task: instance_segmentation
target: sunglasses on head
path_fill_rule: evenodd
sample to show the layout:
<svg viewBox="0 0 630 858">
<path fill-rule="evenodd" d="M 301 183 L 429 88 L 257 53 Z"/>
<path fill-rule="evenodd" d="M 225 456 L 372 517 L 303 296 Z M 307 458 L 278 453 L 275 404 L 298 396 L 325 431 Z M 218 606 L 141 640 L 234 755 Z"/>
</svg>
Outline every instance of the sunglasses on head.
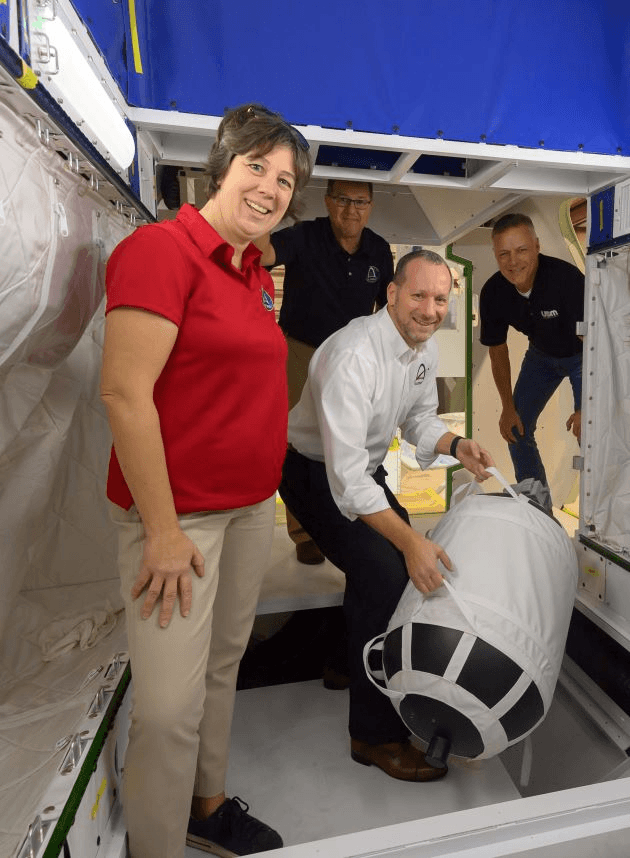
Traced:
<svg viewBox="0 0 630 858">
<path fill-rule="evenodd" d="M 240 109 L 235 113 L 235 118 L 241 125 L 250 120 L 263 117 L 276 119 L 284 124 L 289 130 L 297 145 L 304 151 L 309 151 L 310 147 L 308 142 L 304 136 L 293 126 L 287 122 L 279 113 L 272 111 L 262 105 L 250 106 Z"/>
</svg>

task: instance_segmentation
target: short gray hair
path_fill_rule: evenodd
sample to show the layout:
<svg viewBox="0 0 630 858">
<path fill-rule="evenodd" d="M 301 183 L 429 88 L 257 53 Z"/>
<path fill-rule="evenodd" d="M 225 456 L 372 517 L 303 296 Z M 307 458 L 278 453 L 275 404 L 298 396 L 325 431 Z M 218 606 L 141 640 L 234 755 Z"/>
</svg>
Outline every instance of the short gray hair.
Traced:
<svg viewBox="0 0 630 858">
<path fill-rule="evenodd" d="M 536 235 L 535 228 L 531 218 L 528 215 L 520 213 L 510 213 L 503 216 L 496 221 L 492 229 L 492 238 L 509 230 L 516 227 L 525 226 L 529 228 L 534 235 Z"/>
<path fill-rule="evenodd" d="M 409 252 L 398 260 L 393 278 L 393 282 L 399 287 L 404 284 L 406 277 L 406 270 L 409 264 L 415 260 L 424 260 L 433 265 L 444 265 L 448 270 L 451 282 L 451 287 L 453 280 L 452 273 L 447 263 L 441 255 L 433 251 L 422 248 Z"/>
<path fill-rule="evenodd" d="M 311 177 L 312 165 L 308 150 L 308 144 L 299 131 L 285 121 L 281 115 L 272 111 L 260 104 L 250 103 L 228 110 L 225 114 L 218 128 L 216 138 L 210 152 L 205 173 L 207 195 L 209 199 L 215 196 L 226 174 L 235 155 L 244 155 L 250 151 L 259 156 L 265 155 L 277 146 L 285 146 L 291 150 L 295 169 L 296 181 L 292 197 L 285 216 L 297 220 L 303 208 L 302 192 Z"/>
</svg>

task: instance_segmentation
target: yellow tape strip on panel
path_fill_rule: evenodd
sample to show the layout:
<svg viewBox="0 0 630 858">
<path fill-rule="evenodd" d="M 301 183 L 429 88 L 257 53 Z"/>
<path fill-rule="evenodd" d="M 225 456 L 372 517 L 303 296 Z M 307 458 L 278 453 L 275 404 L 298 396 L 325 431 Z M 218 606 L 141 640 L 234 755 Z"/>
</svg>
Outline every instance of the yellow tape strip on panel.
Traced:
<svg viewBox="0 0 630 858">
<path fill-rule="evenodd" d="M 100 801 L 107 788 L 107 782 L 106 778 L 103 778 L 96 796 L 96 800 L 92 808 L 91 815 L 92 820 L 95 820 L 98 812 Z"/>
<path fill-rule="evenodd" d="M 130 27 L 135 71 L 139 74 L 143 74 L 143 70 L 139 42 L 137 27 L 137 23 L 135 7 L 135 0 L 128 0 Z"/>
<path fill-rule="evenodd" d="M 37 85 L 38 79 L 33 70 L 22 60 L 22 75 L 15 80 L 25 89 L 29 90 L 34 89 Z"/>
</svg>

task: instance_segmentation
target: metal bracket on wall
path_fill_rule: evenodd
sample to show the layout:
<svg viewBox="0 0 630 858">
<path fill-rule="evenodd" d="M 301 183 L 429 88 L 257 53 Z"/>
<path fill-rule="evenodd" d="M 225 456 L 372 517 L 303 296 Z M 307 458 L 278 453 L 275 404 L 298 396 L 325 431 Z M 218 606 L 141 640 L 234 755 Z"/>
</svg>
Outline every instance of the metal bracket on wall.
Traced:
<svg viewBox="0 0 630 858">
<path fill-rule="evenodd" d="M 69 774 L 75 770 L 79 763 L 88 741 L 85 735 L 79 734 L 75 734 L 72 738 L 68 749 L 60 766 L 59 770 L 62 775 Z"/>
<path fill-rule="evenodd" d="M 39 17 L 45 18 L 47 20 L 54 20 L 57 15 L 56 4 L 56 0 L 35 0 L 35 5 L 38 10 L 47 9 L 51 9 L 51 14 L 49 18 L 39 13 Z"/>
<path fill-rule="evenodd" d="M 31 48 L 39 66 L 46 66 L 43 70 L 46 75 L 56 75 L 59 71 L 59 55 L 56 47 L 50 43 L 48 36 L 43 31 L 33 31 L 31 34 Z M 38 77 L 41 73 L 39 69 L 34 72 Z"/>
<path fill-rule="evenodd" d="M 610 249 L 598 254 L 597 261 L 597 268 L 606 268 L 608 260 L 613 258 L 619 255 L 615 250 Z"/>
<path fill-rule="evenodd" d="M 39 815 L 38 815 L 30 826 L 25 840 L 15 858 L 35 858 L 39 855 L 46 837 L 46 835 L 51 823 L 44 823 Z"/>
</svg>

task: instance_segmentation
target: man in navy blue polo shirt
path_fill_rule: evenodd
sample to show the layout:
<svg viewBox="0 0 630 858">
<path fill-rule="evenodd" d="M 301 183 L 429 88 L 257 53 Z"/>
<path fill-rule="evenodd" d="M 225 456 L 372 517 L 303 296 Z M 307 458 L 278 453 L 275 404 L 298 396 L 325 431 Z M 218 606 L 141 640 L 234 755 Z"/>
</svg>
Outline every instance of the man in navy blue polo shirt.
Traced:
<svg viewBox="0 0 630 858">
<path fill-rule="evenodd" d="M 526 214 L 512 213 L 498 219 L 492 230 L 493 249 L 500 270 L 485 283 L 480 295 L 481 343 L 489 347 L 492 372 L 502 403 L 499 425 L 502 437 L 507 441 L 515 472 L 516 482 L 532 477 L 548 487 L 547 478 L 534 435 L 538 417 L 563 379 L 568 377 L 572 386 L 575 409 L 566 424 L 580 442 L 581 420 L 582 343 L 576 332 L 576 323 L 583 319 L 584 276 L 576 267 L 565 261 L 542 254 L 532 221 Z M 529 344 L 513 391 L 507 337 L 509 325 L 528 336 Z"/>
<path fill-rule="evenodd" d="M 302 222 L 271 234 L 269 242 L 256 241 L 263 252 L 261 264 L 266 267 L 285 265 L 284 290 L 279 321 L 288 343 L 287 371 L 290 409 L 298 402 L 306 380 L 310 359 L 316 348 L 331 335 L 356 317 L 368 315 L 386 305 L 387 288 L 393 277 L 393 261 L 389 244 L 366 226 L 373 207 L 373 189 L 371 183 L 329 180 L 325 200 L 328 216 Z M 289 534 L 296 545 L 298 561 L 310 564 L 323 562 L 323 554 L 287 509 L 287 525 Z"/>
</svg>

